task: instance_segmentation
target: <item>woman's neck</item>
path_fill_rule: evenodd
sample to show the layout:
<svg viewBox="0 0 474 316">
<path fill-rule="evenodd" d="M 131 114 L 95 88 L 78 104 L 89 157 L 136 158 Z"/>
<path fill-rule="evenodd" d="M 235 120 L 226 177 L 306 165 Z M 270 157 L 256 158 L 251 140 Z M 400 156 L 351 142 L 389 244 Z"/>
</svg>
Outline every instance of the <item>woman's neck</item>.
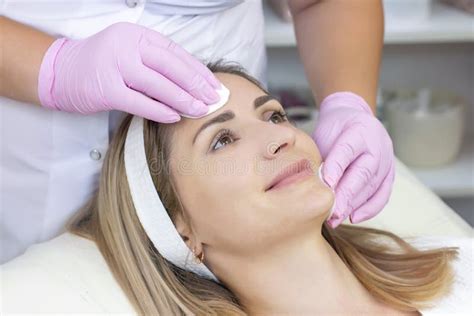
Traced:
<svg viewBox="0 0 474 316">
<path fill-rule="evenodd" d="M 375 314 L 379 315 L 383 312 L 394 311 L 375 299 L 358 280 L 317 229 L 314 234 L 309 237 L 295 239 L 279 248 L 243 262 L 225 262 L 226 271 L 222 273 L 228 286 L 237 296 L 250 315 L 302 315 L 359 314 L 364 315 Z"/>
</svg>

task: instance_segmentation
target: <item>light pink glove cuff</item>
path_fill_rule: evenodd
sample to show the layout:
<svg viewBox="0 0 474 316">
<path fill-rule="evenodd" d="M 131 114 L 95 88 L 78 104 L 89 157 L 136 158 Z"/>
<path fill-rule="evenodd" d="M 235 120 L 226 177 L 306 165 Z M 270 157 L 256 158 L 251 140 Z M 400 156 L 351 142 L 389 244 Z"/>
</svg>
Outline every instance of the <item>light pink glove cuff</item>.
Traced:
<svg viewBox="0 0 474 316">
<path fill-rule="evenodd" d="M 337 92 L 329 95 L 322 100 L 320 107 L 320 111 L 324 110 L 330 103 L 330 107 L 332 107 L 335 105 L 342 107 L 354 108 L 356 106 L 362 110 L 372 115 L 373 116 L 374 114 L 372 110 L 365 100 L 360 96 L 352 92 L 345 91 L 343 92 Z"/>
<path fill-rule="evenodd" d="M 55 40 L 46 52 L 43 58 L 40 68 L 38 79 L 38 95 L 42 106 L 51 109 L 58 110 L 52 95 L 52 90 L 54 82 L 55 76 L 54 68 L 57 55 L 59 51 L 67 40 L 67 38 L 60 38 Z"/>
</svg>

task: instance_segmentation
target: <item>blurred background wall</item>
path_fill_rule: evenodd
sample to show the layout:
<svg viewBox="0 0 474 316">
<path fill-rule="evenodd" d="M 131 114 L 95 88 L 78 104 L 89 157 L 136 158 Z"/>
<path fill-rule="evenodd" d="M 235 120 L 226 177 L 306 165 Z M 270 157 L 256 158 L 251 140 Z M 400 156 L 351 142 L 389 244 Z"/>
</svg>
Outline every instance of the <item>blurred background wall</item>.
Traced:
<svg viewBox="0 0 474 316">
<path fill-rule="evenodd" d="M 385 41 L 380 77 L 377 110 L 377 117 L 384 123 L 394 142 L 396 156 L 412 170 L 416 176 L 473 226 L 474 220 L 474 0 L 384 0 L 385 22 Z M 284 0 L 264 0 L 268 61 L 267 78 L 269 90 L 278 96 L 289 113 L 299 126 L 310 133 L 317 118 L 316 106 L 310 92 L 298 54 L 290 16 L 286 9 Z"/>
</svg>

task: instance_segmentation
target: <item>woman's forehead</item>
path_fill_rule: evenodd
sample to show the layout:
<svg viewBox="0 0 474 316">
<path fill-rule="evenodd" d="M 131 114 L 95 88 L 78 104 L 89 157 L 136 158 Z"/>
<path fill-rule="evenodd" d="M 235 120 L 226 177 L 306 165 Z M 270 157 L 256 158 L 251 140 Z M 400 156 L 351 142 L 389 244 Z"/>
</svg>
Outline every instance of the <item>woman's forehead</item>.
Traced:
<svg viewBox="0 0 474 316">
<path fill-rule="evenodd" d="M 194 128 L 221 114 L 226 111 L 230 110 L 237 114 L 243 111 L 253 110 L 253 104 L 255 99 L 265 93 L 258 87 L 256 85 L 245 78 L 236 74 L 224 73 L 215 73 L 216 77 L 221 81 L 223 85 L 227 87 L 230 92 L 229 99 L 226 104 L 216 111 L 206 116 L 196 119 L 183 118 L 182 121 L 186 122 L 187 128 L 194 125 Z"/>
<path fill-rule="evenodd" d="M 236 103 L 241 101 L 245 99 L 251 100 L 255 99 L 256 94 L 261 95 L 263 91 L 252 82 L 245 78 L 241 76 L 236 74 L 226 73 L 215 73 L 216 77 L 230 90 L 230 103 Z"/>
</svg>

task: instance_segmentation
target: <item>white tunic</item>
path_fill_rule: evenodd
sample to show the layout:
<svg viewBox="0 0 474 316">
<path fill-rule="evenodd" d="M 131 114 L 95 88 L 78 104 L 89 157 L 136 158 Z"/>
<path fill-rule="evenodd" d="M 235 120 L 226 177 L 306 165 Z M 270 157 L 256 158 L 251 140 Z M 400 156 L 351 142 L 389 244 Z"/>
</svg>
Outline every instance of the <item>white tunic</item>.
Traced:
<svg viewBox="0 0 474 316">
<path fill-rule="evenodd" d="M 116 111 L 104 112 L 86 116 L 79 114 L 48 110 L 39 106 L 0 97 L 0 264 L 24 252 L 29 245 L 50 239 L 63 231 L 64 224 L 91 195 L 98 186 L 98 178 L 107 147 L 123 113 Z M 156 0 L 147 2 L 143 0 L 55 0 L 33 1 L 3 0 L 0 5 L 1 14 L 17 21 L 31 26 L 57 37 L 62 36 L 78 39 L 90 36 L 116 22 L 125 21 L 146 26 L 162 33 L 181 45 L 191 53 L 205 62 L 222 58 L 241 63 L 250 73 L 266 84 L 264 76 L 266 60 L 263 32 L 263 18 L 261 0 L 194 0 L 182 1 Z M 170 15 L 174 11 L 181 15 Z"/>
</svg>

